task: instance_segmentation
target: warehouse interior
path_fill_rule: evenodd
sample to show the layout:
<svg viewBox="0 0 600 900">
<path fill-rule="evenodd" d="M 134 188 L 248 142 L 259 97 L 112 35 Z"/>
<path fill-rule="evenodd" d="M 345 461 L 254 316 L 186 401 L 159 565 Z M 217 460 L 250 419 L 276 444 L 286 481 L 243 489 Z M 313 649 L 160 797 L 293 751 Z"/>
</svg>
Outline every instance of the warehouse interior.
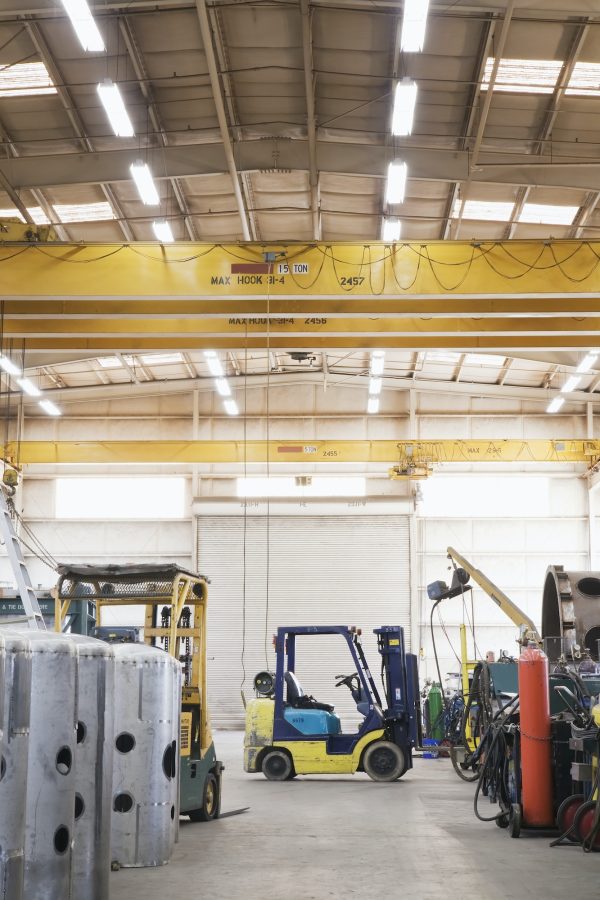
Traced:
<svg viewBox="0 0 600 900">
<path fill-rule="evenodd" d="M 152 900 L 174 890 L 221 900 L 315 900 L 391 896 L 477 898 L 595 896 L 600 842 L 600 162 L 600 10 L 593 0 L 8 0 L 0 0 L 0 813 L 0 900 Z"/>
</svg>

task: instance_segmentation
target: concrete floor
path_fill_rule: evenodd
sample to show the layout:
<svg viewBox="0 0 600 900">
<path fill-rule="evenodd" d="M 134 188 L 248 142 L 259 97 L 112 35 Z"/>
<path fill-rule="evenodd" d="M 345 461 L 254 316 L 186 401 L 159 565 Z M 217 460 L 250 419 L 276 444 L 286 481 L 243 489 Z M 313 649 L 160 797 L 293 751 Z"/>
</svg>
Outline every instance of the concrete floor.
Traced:
<svg viewBox="0 0 600 900">
<path fill-rule="evenodd" d="M 549 849 L 550 837 L 525 833 L 518 841 L 492 824 L 479 823 L 472 811 L 473 786 L 458 780 L 448 760 L 416 760 L 415 768 L 400 781 L 387 786 L 373 783 L 364 774 L 351 777 L 303 777 L 287 783 L 269 783 L 262 777 L 242 773 L 242 734 L 224 731 L 214 737 L 219 755 L 225 762 L 223 812 L 249 805 L 249 812 L 208 824 L 192 824 L 182 819 L 181 837 L 170 864 L 159 869 L 123 870 L 112 875 L 111 900 L 169 900 L 174 897 L 209 900 L 307 900 L 356 897 L 362 900 L 381 900 L 386 897 L 414 900 L 512 900 L 576 900 L 598 896 L 600 857 L 571 846 Z M 482 806 L 484 815 L 493 814 L 484 799 Z"/>
</svg>

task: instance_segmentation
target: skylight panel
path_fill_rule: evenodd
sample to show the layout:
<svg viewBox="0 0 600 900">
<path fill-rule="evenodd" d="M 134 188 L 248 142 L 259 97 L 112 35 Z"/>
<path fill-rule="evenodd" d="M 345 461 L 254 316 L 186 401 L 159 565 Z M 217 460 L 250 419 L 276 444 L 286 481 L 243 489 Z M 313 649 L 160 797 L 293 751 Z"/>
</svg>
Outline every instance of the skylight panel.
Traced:
<svg viewBox="0 0 600 900">
<path fill-rule="evenodd" d="M 435 351 L 428 351 L 426 355 L 427 362 L 431 362 L 455 364 L 459 361 L 461 354 L 457 352 Z"/>
<path fill-rule="evenodd" d="M 526 203 L 523 208 L 519 218 L 520 223 L 548 225 L 560 225 L 567 226 L 572 225 L 575 218 L 579 210 L 579 206 Z"/>
<path fill-rule="evenodd" d="M 12 219 L 16 218 L 23 222 L 25 221 L 20 211 L 15 208 L 13 209 L 0 209 L 0 219 Z"/>
<path fill-rule="evenodd" d="M 559 60 L 544 60 L 510 59 L 503 58 L 500 62 L 493 90 L 516 93 L 553 94 L 563 63 Z M 482 90 L 488 90 L 495 58 L 488 57 L 482 83 Z"/>
<path fill-rule="evenodd" d="M 500 367 L 504 365 L 506 357 L 492 354 L 484 354 L 470 353 L 466 355 L 465 365 L 477 366 Z"/>
<path fill-rule="evenodd" d="M 175 352 L 176 353 L 154 354 L 142 355 L 141 358 L 142 362 L 146 365 L 150 365 L 173 364 L 182 362 L 183 358 L 181 353 Z"/>
<path fill-rule="evenodd" d="M 498 221 L 507 222 L 511 219 L 514 207 L 514 202 L 468 200 L 465 203 L 463 213 L 463 219 L 469 220 L 494 221 Z M 458 197 L 454 205 L 452 213 L 452 218 L 459 218 L 461 206 L 462 201 Z"/>
<path fill-rule="evenodd" d="M 107 369 L 111 369 L 122 368 L 122 363 L 117 357 L 113 356 L 109 357 L 98 358 L 97 361 L 102 368 Z"/>
<path fill-rule="evenodd" d="M 27 209 L 33 220 L 36 225 L 49 225 L 50 221 L 44 211 L 41 207 L 32 207 Z"/>
<path fill-rule="evenodd" d="M 63 224 L 83 222 L 103 221 L 114 220 L 116 216 L 109 202 L 102 202 L 79 204 L 55 204 L 54 209 L 59 220 Z"/>
<path fill-rule="evenodd" d="M 30 62 L 28 63 L 21 63 L 0 67 L 0 97 L 18 97 L 47 94 L 56 94 L 57 90 L 52 81 L 46 66 L 41 62 Z"/>
<path fill-rule="evenodd" d="M 600 63 L 579 62 L 575 65 L 573 73 L 565 93 L 571 95 L 590 96 L 600 96 Z"/>
</svg>

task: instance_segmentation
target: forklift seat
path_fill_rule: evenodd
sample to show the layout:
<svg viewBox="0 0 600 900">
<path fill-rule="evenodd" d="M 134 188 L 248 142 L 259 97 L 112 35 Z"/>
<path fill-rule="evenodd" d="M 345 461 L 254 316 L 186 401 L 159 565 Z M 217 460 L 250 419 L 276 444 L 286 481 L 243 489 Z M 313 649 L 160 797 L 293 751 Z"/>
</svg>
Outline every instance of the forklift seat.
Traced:
<svg viewBox="0 0 600 900">
<path fill-rule="evenodd" d="M 320 710 L 331 713 L 334 711 L 334 707 L 327 704 L 320 703 L 312 697 L 305 694 L 301 685 L 294 672 L 287 671 L 284 676 L 287 689 L 287 705 L 299 709 L 313 709 Z"/>
</svg>

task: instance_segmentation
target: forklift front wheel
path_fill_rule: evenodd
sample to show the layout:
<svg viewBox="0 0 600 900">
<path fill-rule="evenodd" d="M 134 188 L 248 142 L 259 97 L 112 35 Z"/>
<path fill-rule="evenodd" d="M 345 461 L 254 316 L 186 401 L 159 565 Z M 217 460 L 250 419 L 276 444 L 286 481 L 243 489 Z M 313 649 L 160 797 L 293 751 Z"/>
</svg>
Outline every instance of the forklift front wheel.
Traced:
<svg viewBox="0 0 600 900">
<path fill-rule="evenodd" d="M 406 769 L 405 755 L 398 745 L 388 741 L 375 741 L 367 747 L 363 756 L 363 769 L 372 780 L 380 782 L 390 782 L 396 780 L 402 776 Z"/>
<path fill-rule="evenodd" d="M 189 817 L 192 822 L 204 822 L 211 821 L 218 817 L 220 809 L 220 796 L 219 781 L 212 772 L 207 775 L 204 787 L 203 804 L 200 809 L 189 811 Z"/>
<path fill-rule="evenodd" d="M 282 781 L 289 780 L 295 775 L 291 758 L 285 751 L 279 750 L 271 750 L 263 757 L 262 764 L 262 770 L 266 778 L 272 781 Z"/>
</svg>

